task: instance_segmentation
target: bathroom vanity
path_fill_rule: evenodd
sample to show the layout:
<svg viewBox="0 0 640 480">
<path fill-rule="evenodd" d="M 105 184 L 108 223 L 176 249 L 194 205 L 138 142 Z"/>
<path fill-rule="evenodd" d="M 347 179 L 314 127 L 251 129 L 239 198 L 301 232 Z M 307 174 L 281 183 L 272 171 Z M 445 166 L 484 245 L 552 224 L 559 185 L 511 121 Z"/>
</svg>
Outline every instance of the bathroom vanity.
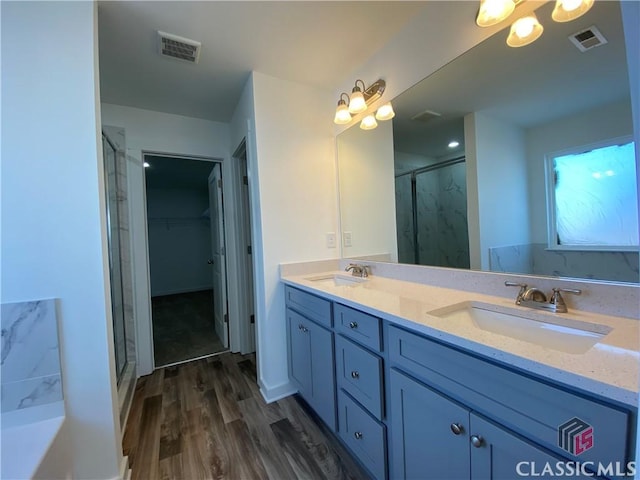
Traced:
<svg viewBox="0 0 640 480">
<path fill-rule="evenodd" d="M 572 478 L 592 478 L 601 463 L 600 477 L 622 478 L 629 463 L 634 460 L 638 391 L 638 321 L 575 310 L 565 314 L 551 314 L 517 306 L 504 298 L 374 276 L 360 280 L 336 271 L 318 275 L 284 275 L 290 378 L 301 395 L 375 479 L 516 478 L 520 475 L 555 476 L 576 466 Z"/>
</svg>

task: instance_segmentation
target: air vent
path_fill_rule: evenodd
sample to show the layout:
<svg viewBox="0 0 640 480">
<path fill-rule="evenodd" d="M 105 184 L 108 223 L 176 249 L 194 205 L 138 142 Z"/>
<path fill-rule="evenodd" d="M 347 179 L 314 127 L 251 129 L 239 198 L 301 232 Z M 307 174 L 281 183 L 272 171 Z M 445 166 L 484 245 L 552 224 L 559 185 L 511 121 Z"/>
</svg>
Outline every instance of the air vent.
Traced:
<svg viewBox="0 0 640 480">
<path fill-rule="evenodd" d="M 432 121 L 442 116 L 441 115 L 441 114 L 434 111 L 428 110 L 426 110 L 422 112 L 417 114 L 411 118 L 412 120 L 417 121 L 423 123 L 427 123 Z"/>
<path fill-rule="evenodd" d="M 201 49 L 201 43 L 196 41 L 159 31 L 158 30 L 159 48 L 159 52 L 161 55 L 186 61 L 192 63 L 198 63 Z"/>
<path fill-rule="evenodd" d="M 569 39 L 581 52 L 585 52 L 591 49 L 609 43 L 599 30 L 594 26 L 590 27 L 573 34 L 568 37 Z"/>
</svg>

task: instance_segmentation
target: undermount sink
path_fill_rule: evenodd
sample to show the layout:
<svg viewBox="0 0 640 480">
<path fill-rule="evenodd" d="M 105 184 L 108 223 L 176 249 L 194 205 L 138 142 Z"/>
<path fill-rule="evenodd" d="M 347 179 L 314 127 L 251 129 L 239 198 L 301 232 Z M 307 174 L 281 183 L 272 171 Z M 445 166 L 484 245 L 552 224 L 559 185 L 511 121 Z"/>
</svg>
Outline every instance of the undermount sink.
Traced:
<svg viewBox="0 0 640 480">
<path fill-rule="evenodd" d="M 362 284 L 368 280 L 365 278 L 355 277 L 347 275 L 341 274 L 327 274 L 323 275 L 315 276 L 311 277 L 307 277 L 306 280 L 322 285 L 335 286 L 357 286 Z"/>
<path fill-rule="evenodd" d="M 549 314 L 531 313 L 505 307 L 477 302 L 464 302 L 428 312 L 428 314 L 453 322 L 463 322 L 468 323 L 470 328 L 475 328 L 524 341 L 567 353 L 578 354 L 585 353 L 611 331 L 610 327 L 602 325 L 575 320 L 559 316 L 551 318 Z"/>
</svg>

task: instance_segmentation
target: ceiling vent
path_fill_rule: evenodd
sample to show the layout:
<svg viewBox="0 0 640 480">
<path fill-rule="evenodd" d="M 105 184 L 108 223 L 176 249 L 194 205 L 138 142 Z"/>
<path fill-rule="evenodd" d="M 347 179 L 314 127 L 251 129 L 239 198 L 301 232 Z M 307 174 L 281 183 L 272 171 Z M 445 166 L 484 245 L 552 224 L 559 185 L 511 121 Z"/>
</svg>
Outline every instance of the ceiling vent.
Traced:
<svg viewBox="0 0 640 480">
<path fill-rule="evenodd" d="M 158 30 L 159 53 L 164 56 L 178 59 L 193 63 L 198 63 L 201 49 L 201 43 L 196 41 L 159 31 Z"/>
<path fill-rule="evenodd" d="M 591 49 L 609 43 L 599 30 L 594 26 L 592 26 L 573 34 L 568 37 L 571 42 L 582 52 L 585 52 Z"/>
<path fill-rule="evenodd" d="M 412 120 L 423 123 L 427 123 L 432 121 L 442 116 L 441 115 L 441 114 L 434 111 L 428 110 L 426 110 L 422 112 L 417 114 L 410 119 Z"/>
</svg>

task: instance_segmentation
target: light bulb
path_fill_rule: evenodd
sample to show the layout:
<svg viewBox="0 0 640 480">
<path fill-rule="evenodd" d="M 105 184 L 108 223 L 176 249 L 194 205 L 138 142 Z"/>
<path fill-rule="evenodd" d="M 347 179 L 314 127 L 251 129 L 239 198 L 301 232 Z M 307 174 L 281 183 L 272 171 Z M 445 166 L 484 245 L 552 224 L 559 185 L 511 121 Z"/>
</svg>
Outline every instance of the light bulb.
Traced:
<svg viewBox="0 0 640 480">
<path fill-rule="evenodd" d="M 567 22 L 578 18 L 588 12 L 591 8 L 593 6 L 594 0 L 557 0 L 552 14 L 552 19 L 557 22 Z"/>
<path fill-rule="evenodd" d="M 144 162 L 143 164 L 144 168 L 149 168 L 151 166 L 148 162 Z"/>
<path fill-rule="evenodd" d="M 476 22 L 478 26 L 485 27 L 494 25 L 509 17 L 515 8 L 515 2 L 512 0 L 482 0 Z"/>
<path fill-rule="evenodd" d="M 391 119 L 395 116 L 395 113 L 392 106 L 390 102 L 388 102 L 380 107 L 377 111 L 375 117 L 377 120 L 384 121 Z"/>
<path fill-rule="evenodd" d="M 512 47 L 521 47 L 530 44 L 539 38 L 542 34 L 544 29 L 540 23 L 539 23 L 534 13 L 530 15 L 519 19 L 512 24 L 509 35 L 507 39 L 507 44 Z"/>
<path fill-rule="evenodd" d="M 533 32 L 535 21 L 532 17 L 527 17 L 520 19 L 514 24 L 514 28 L 517 36 L 522 39 L 527 37 Z"/>
<path fill-rule="evenodd" d="M 362 93 L 358 87 L 354 87 L 353 91 L 350 97 L 349 106 L 348 110 L 351 114 L 355 114 L 360 113 L 366 110 L 366 103 L 364 97 Z"/>
<path fill-rule="evenodd" d="M 360 128 L 364 130 L 369 130 L 374 129 L 377 127 L 377 123 L 375 118 L 374 116 L 370 114 L 363 118 L 360 124 Z"/>
</svg>

